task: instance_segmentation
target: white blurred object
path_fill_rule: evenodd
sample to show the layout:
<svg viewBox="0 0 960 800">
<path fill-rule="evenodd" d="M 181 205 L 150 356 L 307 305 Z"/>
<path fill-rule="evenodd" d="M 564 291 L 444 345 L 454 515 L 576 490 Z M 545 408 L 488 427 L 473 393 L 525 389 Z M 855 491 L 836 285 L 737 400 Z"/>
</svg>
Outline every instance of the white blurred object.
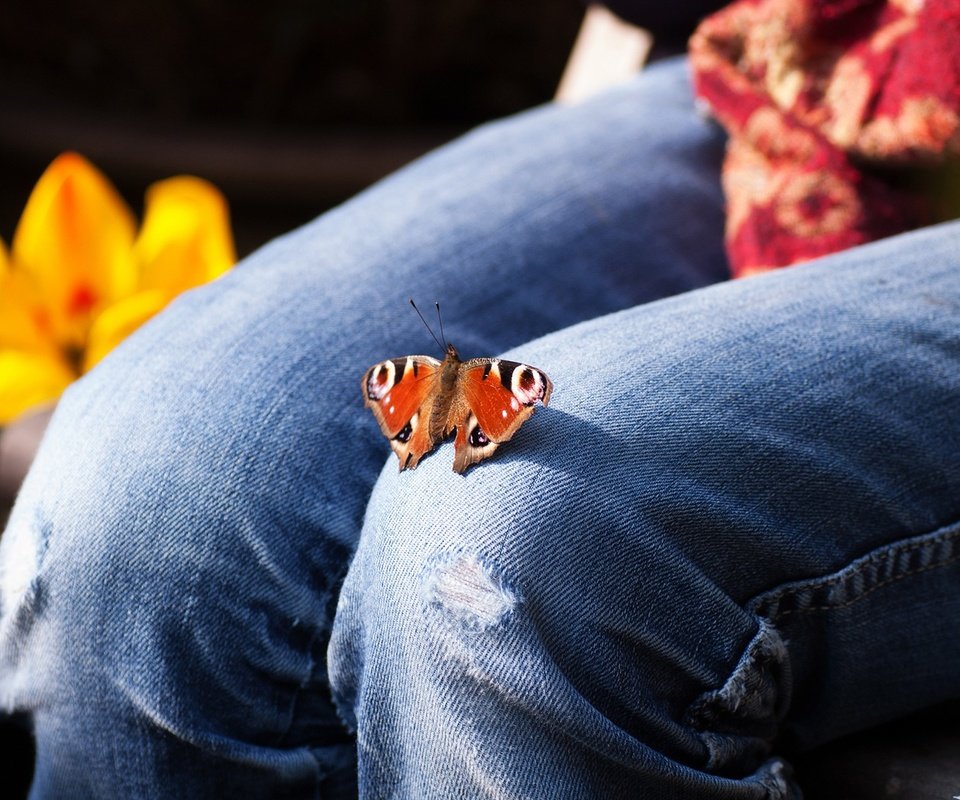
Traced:
<svg viewBox="0 0 960 800">
<path fill-rule="evenodd" d="M 592 3 L 588 8 L 554 98 L 561 103 L 576 103 L 602 90 L 625 80 L 641 69 L 647 58 L 653 41 L 651 34 L 644 29 L 626 22 L 602 5 Z"/>
</svg>

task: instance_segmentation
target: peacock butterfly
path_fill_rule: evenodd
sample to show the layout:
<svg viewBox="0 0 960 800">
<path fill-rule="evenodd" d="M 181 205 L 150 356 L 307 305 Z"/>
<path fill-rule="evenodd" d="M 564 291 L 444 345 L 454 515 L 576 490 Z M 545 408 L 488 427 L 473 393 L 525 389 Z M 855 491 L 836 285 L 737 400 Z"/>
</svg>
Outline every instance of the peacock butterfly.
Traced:
<svg viewBox="0 0 960 800">
<path fill-rule="evenodd" d="M 443 362 L 424 354 L 388 359 L 369 368 L 363 376 L 361 387 L 365 405 L 369 407 L 399 460 L 400 471 L 415 468 L 422 457 L 456 430 L 453 470 L 461 474 L 470 466 L 490 456 L 499 445 L 509 440 L 532 414 L 537 399 L 547 406 L 553 387 L 549 378 L 542 370 L 528 365 L 496 358 L 479 358 L 462 361 L 453 345 L 447 342 Z"/>
</svg>

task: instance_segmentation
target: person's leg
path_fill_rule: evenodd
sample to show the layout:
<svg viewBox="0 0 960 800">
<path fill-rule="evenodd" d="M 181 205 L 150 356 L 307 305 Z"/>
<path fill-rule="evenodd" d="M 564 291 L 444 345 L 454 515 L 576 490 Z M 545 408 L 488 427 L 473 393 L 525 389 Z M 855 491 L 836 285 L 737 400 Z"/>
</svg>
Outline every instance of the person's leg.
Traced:
<svg viewBox="0 0 960 800">
<path fill-rule="evenodd" d="M 302 230 L 271 244 L 222 279 L 178 301 L 64 395 L 0 547 L 0 704 L 33 712 L 38 748 L 34 797 L 310 796 L 349 764 L 354 749 L 334 712 L 326 683 L 325 653 L 337 589 L 361 526 L 365 504 L 380 468 L 392 455 L 362 401 L 359 382 L 366 367 L 387 357 L 427 351 L 428 336 L 405 303 L 408 296 L 444 302 L 447 330 L 464 355 L 486 355 L 582 319 L 715 281 L 723 277 L 722 204 L 717 176 L 724 142 L 717 129 L 695 115 L 682 62 L 652 68 L 635 82 L 580 107 L 543 109 L 486 127 L 410 167 Z"/>
<path fill-rule="evenodd" d="M 726 283 L 583 323 L 507 353 L 546 370 L 555 383 L 550 407 L 537 412 L 505 449 L 462 476 L 451 473 L 449 444 L 409 474 L 386 465 L 371 498 L 359 547 L 341 594 L 328 660 L 335 701 L 357 734 L 362 797 L 778 798 L 794 796 L 783 754 L 960 693 L 960 222 L 910 234 L 769 275 Z"/>
</svg>

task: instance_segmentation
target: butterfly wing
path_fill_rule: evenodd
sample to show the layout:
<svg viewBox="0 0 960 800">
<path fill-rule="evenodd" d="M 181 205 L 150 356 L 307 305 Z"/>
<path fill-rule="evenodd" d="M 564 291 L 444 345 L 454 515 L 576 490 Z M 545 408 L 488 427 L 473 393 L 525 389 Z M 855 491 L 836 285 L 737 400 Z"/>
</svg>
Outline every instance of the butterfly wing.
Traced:
<svg viewBox="0 0 960 800">
<path fill-rule="evenodd" d="M 539 399 L 546 407 L 553 389 L 552 382 L 542 370 L 525 364 L 498 359 L 474 359 L 463 363 L 458 383 L 458 392 L 462 400 L 455 444 L 454 470 L 461 474 L 469 466 L 491 455 L 499 444 L 509 440 L 519 428 L 534 413 L 534 405 Z"/>
<path fill-rule="evenodd" d="M 430 418 L 433 413 L 432 403 L 427 400 L 433 396 L 439 379 L 441 362 L 429 356 L 416 355 L 382 361 L 366 371 L 361 384 L 365 404 L 373 412 L 382 432 L 399 458 L 401 471 L 414 468 L 422 456 L 434 448 L 436 442 L 430 432 Z"/>
</svg>

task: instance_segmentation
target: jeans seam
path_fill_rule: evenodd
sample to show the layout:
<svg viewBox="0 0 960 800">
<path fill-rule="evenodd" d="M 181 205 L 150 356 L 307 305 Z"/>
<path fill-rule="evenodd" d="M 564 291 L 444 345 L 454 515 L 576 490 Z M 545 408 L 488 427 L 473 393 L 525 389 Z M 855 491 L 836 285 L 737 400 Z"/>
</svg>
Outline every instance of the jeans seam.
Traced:
<svg viewBox="0 0 960 800">
<path fill-rule="evenodd" d="M 778 606 L 784 599 L 827 589 L 853 580 L 878 564 L 922 550 L 926 550 L 960 539 L 960 528 L 954 528 L 959 524 L 955 522 L 937 529 L 942 533 L 935 532 L 921 535 L 924 541 L 891 543 L 883 546 L 876 551 L 849 562 L 829 577 L 815 578 L 785 586 L 757 596 L 747 604 L 746 608 L 761 616 L 774 622 L 792 614 L 817 613 L 847 608 L 880 589 L 912 576 L 947 566 L 960 561 L 960 551 L 944 555 L 933 563 L 907 568 L 858 591 L 851 597 L 838 602 L 822 602 L 814 605 L 783 609 Z"/>
<path fill-rule="evenodd" d="M 906 571 L 901 574 L 878 583 L 858 594 L 853 598 L 842 603 L 821 605 L 778 611 L 774 616 L 775 621 L 791 614 L 804 613 L 812 613 L 842 609 L 850 606 L 878 590 L 905 578 L 935 569 L 947 566 L 960 560 L 960 553 L 944 561 L 916 569 Z"/>
</svg>

